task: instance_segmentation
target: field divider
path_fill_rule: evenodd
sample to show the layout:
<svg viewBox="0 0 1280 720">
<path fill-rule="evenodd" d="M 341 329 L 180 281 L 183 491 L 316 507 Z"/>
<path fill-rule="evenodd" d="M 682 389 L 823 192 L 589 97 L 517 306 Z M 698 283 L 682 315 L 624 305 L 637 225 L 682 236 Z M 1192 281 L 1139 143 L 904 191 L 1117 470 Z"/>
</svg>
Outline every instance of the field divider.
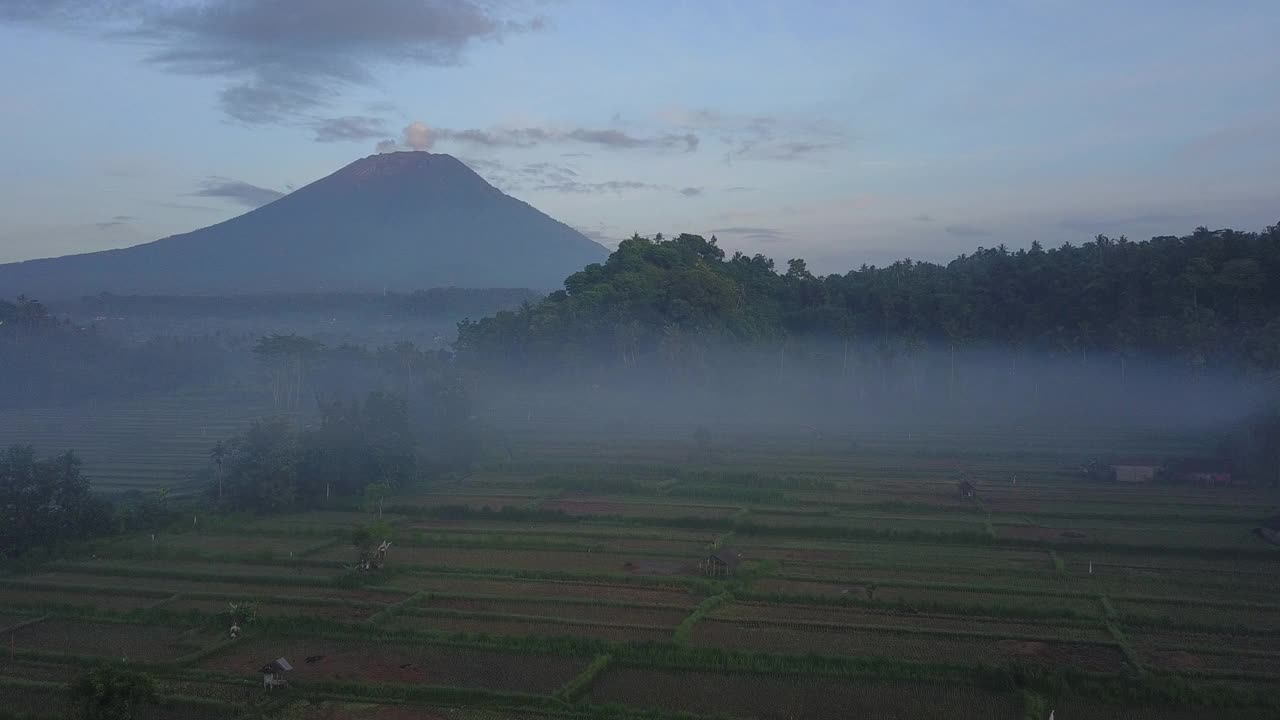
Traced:
<svg viewBox="0 0 1280 720">
<path fill-rule="evenodd" d="M 51 618 L 51 614 L 43 614 L 10 625 L 1 629 L 0 632 L 6 634 L 15 632 L 20 629 L 37 624 Z"/>
<path fill-rule="evenodd" d="M 747 627 L 761 626 L 810 630 L 827 630 L 839 632 L 870 632 L 891 635 L 933 636 L 983 639 L 1032 641 L 1057 644 L 1094 645 L 1113 647 L 1117 642 L 1113 639 L 1070 639 L 1041 635 L 990 631 L 929 628 L 907 625 L 887 625 L 840 623 L 826 623 L 763 619 L 739 620 L 735 619 L 705 618 L 708 622 L 732 624 Z M 1093 629 L 1104 629 L 1104 625 L 1096 625 Z"/>
<path fill-rule="evenodd" d="M 727 591 L 709 597 L 697 606 L 677 627 L 673 636 L 673 643 L 679 646 L 687 646 L 692 637 L 694 626 L 704 617 L 723 604 L 733 602 L 733 595 Z"/>
<path fill-rule="evenodd" d="M 297 559 L 309 558 L 310 556 L 333 547 L 341 543 L 346 539 L 342 536 L 334 536 L 303 549 L 295 554 Z"/>
<path fill-rule="evenodd" d="M 533 615 L 514 613 L 501 613 L 459 610 L 447 608 L 406 608 L 401 611 L 408 616 L 425 618 L 434 617 L 443 617 L 500 620 L 541 623 L 583 627 L 600 627 L 645 630 L 670 630 L 669 626 L 587 620 L 543 615 Z"/>
<path fill-rule="evenodd" d="M 1102 609 L 1104 618 L 1107 618 L 1109 624 L 1120 616 L 1107 595 L 1102 594 L 1098 596 L 1098 601 Z"/>
<path fill-rule="evenodd" d="M 1066 575 L 1067 573 L 1065 563 L 1061 557 L 1058 554 L 1055 549 L 1049 548 L 1048 554 L 1055 571 L 1059 575 Z"/>
<path fill-rule="evenodd" d="M 1023 689 L 1022 693 L 1023 709 L 1023 720 L 1046 720 L 1052 710 L 1048 698 L 1030 689 Z"/>
<path fill-rule="evenodd" d="M 1126 658 L 1133 667 L 1136 673 L 1140 676 L 1145 674 L 1146 670 L 1142 661 L 1135 649 L 1131 645 L 1127 637 L 1115 622 L 1107 621 L 1107 628 L 1124 654 Z"/>
<path fill-rule="evenodd" d="M 588 664 L 584 670 L 561 687 L 553 696 L 566 703 L 571 703 L 583 696 L 598 677 L 612 664 L 613 656 L 609 654 L 602 654 L 597 656 Z"/>
<path fill-rule="evenodd" d="M 227 638 L 220 641 L 177 658 L 172 661 L 172 664 L 176 666 L 189 666 L 201 661 L 218 653 L 240 642 L 239 638 Z"/>
<path fill-rule="evenodd" d="M 647 603 L 612 600 L 598 600 L 590 598 L 576 597 L 521 597 L 501 594 L 483 593 L 461 593 L 429 591 L 431 598 L 441 600 L 471 600 L 517 602 L 533 605 L 580 605 L 584 606 L 626 608 L 641 610 L 678 610 L 686 613 L 691 609 L 689 605 L 666 603 Z"/>
<path fill-rule="evenodd" d="M 399 614 L 416 603 L 424 601 L 431 597 L 430 593 L 423 591 L 418 591 L 404 600 L 387 606 L 382 610 L 371 615 L 362 621 L 362 624 L 371 626 L 376 625 L 386 620 Z"/>
<path fill-rule="evenodd" d="M 179 601 L 185 599 L 185 594 L 178 592 L 166 598 L 164 598 L 146 607 L 147 610 L 154 610 L 159 609 Z"/>
</svg>

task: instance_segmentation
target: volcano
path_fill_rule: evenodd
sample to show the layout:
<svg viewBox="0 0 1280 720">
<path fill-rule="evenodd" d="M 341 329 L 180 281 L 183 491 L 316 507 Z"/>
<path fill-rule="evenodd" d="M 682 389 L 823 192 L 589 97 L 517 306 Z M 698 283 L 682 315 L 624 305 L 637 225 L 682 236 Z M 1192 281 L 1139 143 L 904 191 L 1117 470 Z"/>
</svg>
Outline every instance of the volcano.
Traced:
<svg viewBox="0 0 1280 720">
<path fill-rule="evenodd" d="M 289 292 L 407 291 L 431 287 L 524 288 L 547 290 L 560 287 L 566 276 L 608 256 L 608 251 L 569 226 L 496 189 L 454 156 L 424 152 L 398 152 L 369 156 L 257 209 L 216 225 L 128 248 L 0 265 L 0 296 L 70 297 L 103 292 L 118 294 L 235 294 Z"/>
</svg>

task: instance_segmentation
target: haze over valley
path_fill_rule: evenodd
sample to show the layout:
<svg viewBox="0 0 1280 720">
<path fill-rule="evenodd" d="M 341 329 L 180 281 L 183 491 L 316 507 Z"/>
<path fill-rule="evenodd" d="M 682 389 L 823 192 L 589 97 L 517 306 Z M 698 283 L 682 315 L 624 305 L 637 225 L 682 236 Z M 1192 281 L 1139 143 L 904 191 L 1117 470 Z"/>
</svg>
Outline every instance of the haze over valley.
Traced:
<svg viewBox="0 0 1280 720">
<path fill-rule="evenodd" d="M 0 702 L 0 720 L 817 720 L 855 718 L 1010 720 L 1276 718 L 1280 708 L 1280 171 L 1275 4 L 990 2 L 970 3 L 610 3 L 465 0 L 0 0 L 0 508 Z"/>
</svg>

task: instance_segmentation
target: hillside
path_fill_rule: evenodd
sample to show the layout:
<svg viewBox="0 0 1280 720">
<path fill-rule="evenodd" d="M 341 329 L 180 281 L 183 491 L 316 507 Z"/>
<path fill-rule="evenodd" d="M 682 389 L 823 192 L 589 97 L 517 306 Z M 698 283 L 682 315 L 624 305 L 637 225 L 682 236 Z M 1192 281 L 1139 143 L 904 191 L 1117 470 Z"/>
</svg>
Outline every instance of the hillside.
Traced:
<svg viewBox="0 0 1280 720">
<path fill-rule="evenodd" d="M 130 248 L 0 265 L 0 296 L 70 297 L 105 292 L 120 294 L 210 294 L 409 290 L 433 287 L 524 287 L 543 289 L 559 287 L 564 276 L 606 257 L 607 251 L 572 228 L 499 191 L 453 156 L 420 152 L 401 152 L 370 156 L 357 161 L 274 202 L 217 225 Z"/>
</svg>

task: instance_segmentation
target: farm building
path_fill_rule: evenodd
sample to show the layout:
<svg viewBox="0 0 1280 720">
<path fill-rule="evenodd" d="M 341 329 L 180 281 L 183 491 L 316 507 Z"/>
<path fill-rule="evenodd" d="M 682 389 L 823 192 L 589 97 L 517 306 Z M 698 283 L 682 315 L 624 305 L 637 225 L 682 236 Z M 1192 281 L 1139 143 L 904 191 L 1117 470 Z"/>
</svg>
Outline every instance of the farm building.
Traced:
<svg viewBox="0 0 1280 720">
<path fill-rule="evenodd" d="M 1113 481 L 1124 483 L 1148 483 L 1154 481 L 1161 470 L 1163 463 L 1157 460 L 1149 459 L 1124 459 L 1112 461 L 1108 465 Z"/>
<path fill-rule="evenodd" d="M 974 499 L 976 496 L 976 486 L 968 480 L 962 480 L 958 484 L 958 491 L 960 499 Z"/>
<path fill-rule="evenodd" d="M 1224 486 L 1232 484 L 1232 470 L 1229 461 L 1213 459 L 1195 458 L 1186 458 L 1171 461 L 1166 468 L 1174 482 L 1208 486 Z"/>
<path fill-rule="evenodd" d="M 729 576 L 734 574 L 738 569 L 741 563 L 741 553 L 732 547 L 722 547 L 712 550 L 708 556 L 699 562 L 699 570 L 706 576 Z"/>
<path fill-rule="evenodd" d="M 263 684 L 265 688 L 270 689 L 287 685 L 287 680 L 284 675 L 293 669 L 292 665 L 288 662 L 285 658 L 281 657 L 263 666 L 260 671 L 263 676 Z"/>
</svg>

